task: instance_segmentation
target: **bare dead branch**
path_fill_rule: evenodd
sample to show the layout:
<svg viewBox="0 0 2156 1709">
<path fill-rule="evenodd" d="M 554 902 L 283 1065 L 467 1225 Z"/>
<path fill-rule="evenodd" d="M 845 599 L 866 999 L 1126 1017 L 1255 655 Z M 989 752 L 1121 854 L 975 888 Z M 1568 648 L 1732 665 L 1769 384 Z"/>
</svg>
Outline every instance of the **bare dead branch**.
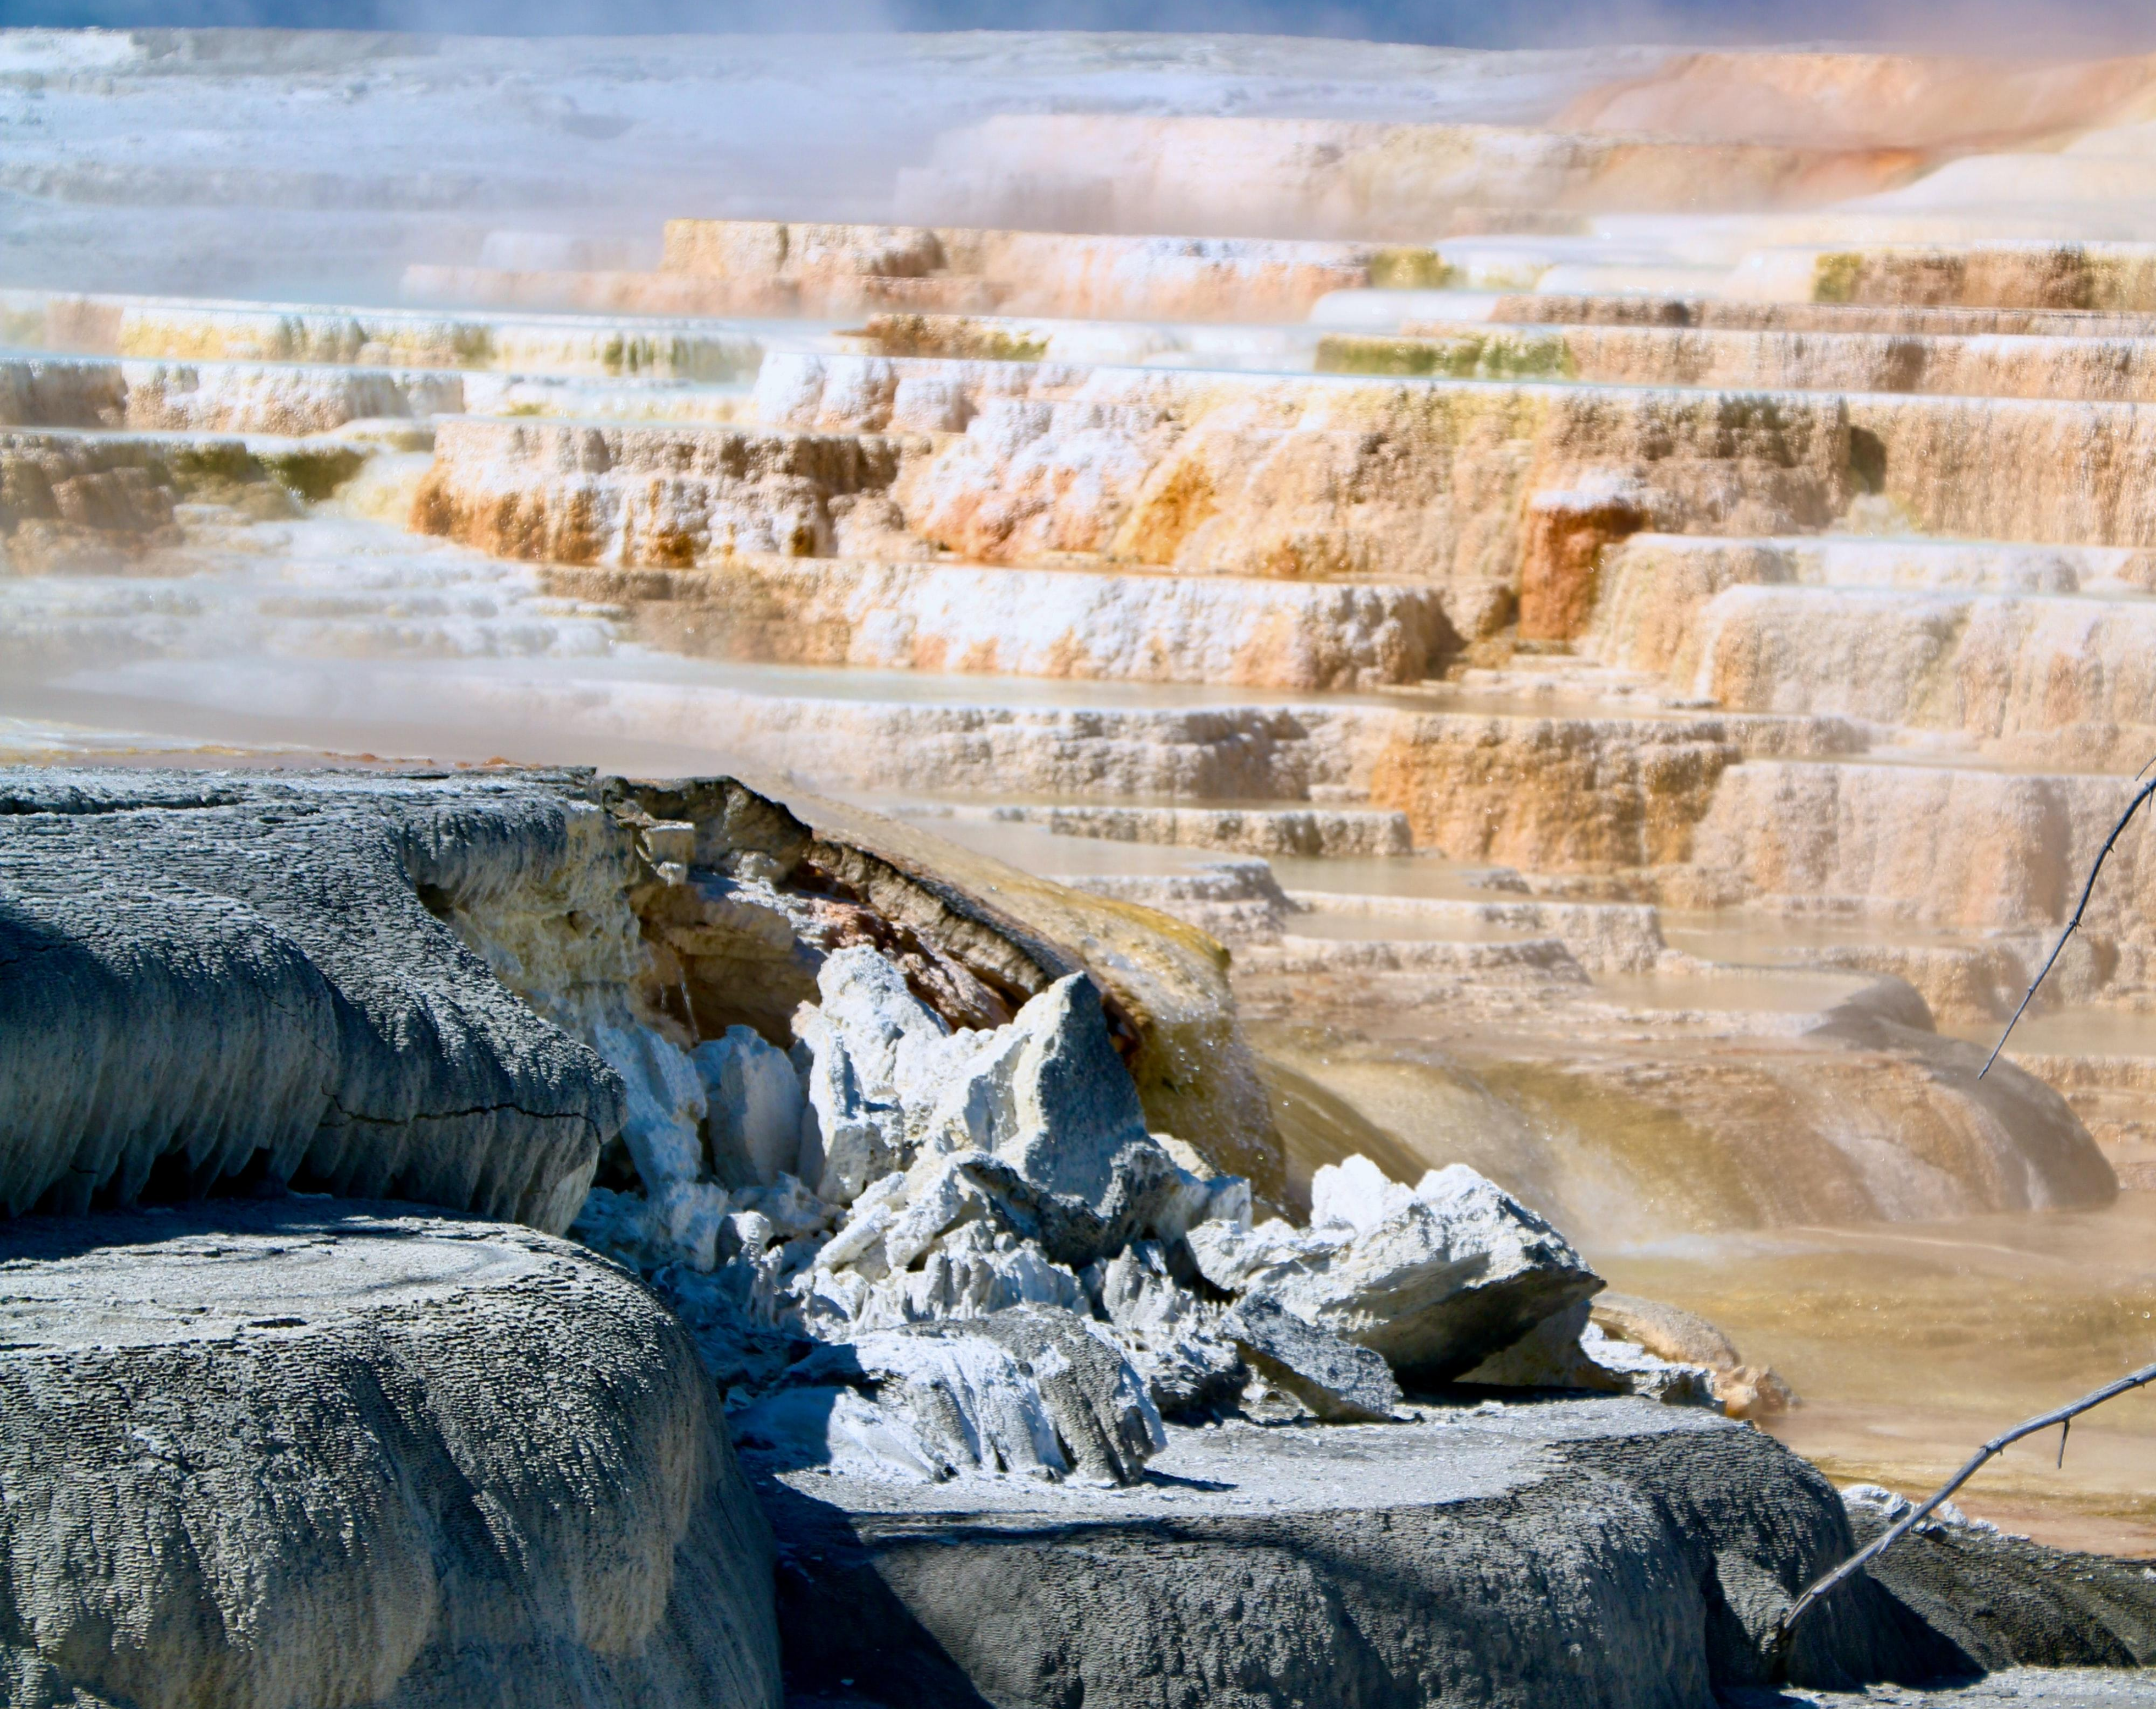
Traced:
<svg viewBox="0 0 2156 1709">
<path fill-rule="evenodd" d="M 2156 1382 L 2156 1364 L 2152 1364 L 2115 1381 L 2064 1407 L 2030 1419 L 1987 1441 L 1948 1482 L 1845 1562 L 1815 1582 L 1797 1598 L 1779 1624 L 1776 1636 L 1778 1658 L 1785 1668 L 1798 1624 L 1804 1614 L 1844 1582 L 1859 1572 L 1938 1509 L 1988 1461 L 2015 1441 L 2057 1424 L 2063 1429 L 2060 1453 L 2062 1464 L 2065 1432 L 2073 1418 L 2120 1394 Z"/>
<path fill-rule="evenodd" d="M 1979 1080 L 1986 1075 L 2004 1049 L 2011 1033 L 2076 930 L 2081 926 L 2098 875 L 2117 842 L 2137 812 L 2156 792 L 2156 779 L 2153 779 L 2137 792 L 2096 856 L 2076 907 L 2053 949 L 2024 995 L 1979 1075 Z"/>
</svg>

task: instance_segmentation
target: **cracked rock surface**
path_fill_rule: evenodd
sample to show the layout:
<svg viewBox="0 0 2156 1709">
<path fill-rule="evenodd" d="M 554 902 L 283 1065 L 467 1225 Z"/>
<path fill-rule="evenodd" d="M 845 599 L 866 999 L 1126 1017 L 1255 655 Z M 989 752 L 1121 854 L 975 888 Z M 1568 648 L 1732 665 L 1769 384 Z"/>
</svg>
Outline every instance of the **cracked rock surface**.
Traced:
<svg viewBox="0 0 2156 1709">
<path fill-rule="evenodd" d="M 711 1390 L 680 1326 L 616 1266 L 531 1229 L 413 1214 L 406 1207 L 291 1198 L 82 1218 L 26 1218 L 0 1226 L 0 1511 L 8 1563 L 0 1619 L 0 1692 L 11 1705 L 309 1709 L 327 1703 L 403 1709 L 777 1706 L 778 1665 L 769 1597 L 770 1538 L 719 1424 Z"/>
</svg>

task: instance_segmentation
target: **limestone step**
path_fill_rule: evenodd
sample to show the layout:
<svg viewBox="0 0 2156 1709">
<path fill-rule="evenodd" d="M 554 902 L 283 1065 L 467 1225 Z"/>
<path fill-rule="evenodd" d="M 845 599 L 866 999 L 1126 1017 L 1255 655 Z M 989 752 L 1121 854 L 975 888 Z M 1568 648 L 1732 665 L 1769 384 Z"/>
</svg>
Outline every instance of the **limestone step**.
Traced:
<svg viewBox="0 0 2156 1709">
<path fill-rule="evenodd" d="M 18 289 L 0 290 L 0 344 L 54 352 L 192 360 L 234 360 L 631 376 L 732 382 L 752 377 L 767 338 L 802 336 L 798 329 L 706 320 L 613 319 L 566 315 L 454 314 L 405 308 L 84 294 Z"/>
<path fill-rule="evenodd" d="M 2138 767 L 2156 749 L 2156 603 L 2142 595 L 1925 590 L 1736 582 L 1702 598 L 1699 585 L 1652 586 L 1651 559 L 1627 557 L 1617 571 L 1608 624 L 1596 656 L 1620 667 L 1646 671 L 1658 664 L 1675 698 L 1737 711 L 1833 714 L 1903 731 L 1943 731 L 1997 762 L 2082 770 Z"/>
<path fill-rule="evenodd" d="M 1636 578 L 1640 591 L 1691 598 L 1695 585 L 1711 593 L 1730 585 L 1756 583 L 1850 588 L 1953 589 L 1999 593 L 2128 594 L 2156 593 L 2156 558 L 2139 549 L 1842 532 L 1752 540 L 1641 531 L 1608 547 L 1600 582 L 1617 610 L 1598 612 L 1597 633 L 1604 633 L 1625 605 L 1625 591 Z"/>
<path fill-rule="evenodd" d="M 1308 324 L 1249 325 L 886 312 L 868 316 L 860 326 L 842 329 L 831 336 L 838 347 L 862 355 L 981 361 L 1050 362 L 1097 365 L 1152 366 L 1308 371 L 1324 332 Z"/>
<path fill-rule="evenodd" d="M 1054 231 L 680 219 L 669 221 L 660 271 L 521 271 L 499 268 L 413 265 L 403 276 L 404 295 L 420 300 L 615 312 L 832 318 L 875 311 L 988 312 L 1083 318 L 1231 321 L 1297 320 L 1327 292 L 1379 284 L 1430 284 L 1442 277 L 1443 262 L 1427 248 L 1227 238 L 1070 234 Z"/>
<path fill-rule="evenodd" d="M 247 514 L 263 518 L 296 516 L 307 500 L 323 498 L 361 472 L 376 448 L 346 440 L 258 435 L 213 437 L 182 433 L 0 429 L 0 538 L 8 562 L 23 570 L 66 557 L 79 547 L 127 553 L 178 541 L 173 528 L 176 506 L 194 500 L 239 507 Z"/>
<path fill-rule="evenodd" d="M 1587 383 L 2048 398 L 2136 403 L 2156 400 L 2156 340 L 2148 336 L 2010 336 L 1820 331 L 1701 329 L 1653 326 L 1512 326 L 1492 321 L 1450 324 L 1416 321 L 1393 337 L 1330 334 L 1317 346 L 1314 363 L 1321 372 L 1464 378 L 1549 378 Z"/>
<path fill-rule="evenodd" d="M 437 415 L 481 414 L 728 423 L 753 415 L 753 395 L 746 386 L 640 377 L 518 373 L 341 364 L 39 356 L 0 358 L 0 425 L 303 435 L 337 430 L 356 422 L 402 420 L 426 424 Z"/>
<path fill-rule="evenodd" d="M 1002 806 L 988 810 L 1000 822 L 1039 825 L 1055 835 L 1214 849 L 1240 854 L 1322 858 L 1408 855 L 1413 849 L 1406 816 L 1397 811 L 1317 807 L 1299 804 L 1223 807 L 1055 804 Z"/>
<path fill-rule="evenodd" d="M 990 567 L 937 561 L 884 562 L 739 553 L 687 570 L 554 567 L 543 572 L 547 587 L 569 598 L 618 605 L 630 631 L 654 648 L 702 657 L 919 671 L 1215 685 L 1288 690 L 1367 690 L 1416 682 L 1434 673 L 1460 645 L 1433 589 L 1396 583 L 1298 582 L 1225 577 L 1198 577 L 1076 567 Z"/>
<path fill-rule="evenodd" d="M 2156 310 L 2156 245 L 2143 242 L 2017 242 L 1883 244 L 1877 247 L 1802 246 L 1763 250 L 1747 258 L 1733 278 L 1732 295 L 1771 300 L 2145 313 Z M 2146 182 L 2144 165 L 2132 174 L 2136 182 Z"/>
<path fill-rule="evenodd" d="M 1976 337 L 1990 336 L 2138 340 L 2156 335 L 2156 313 L 2083 309 L 1980 307 L 1907 302 L 1767 301 L 1632 293 L 1590 295 L 1537 291 L 1501 295 L 1489 305 L 1487 319 L 1496 324 L 1577 327 L 1670 327 L 1738 331 Z M 1409 336 L 1421 330 L 1410 320 L 1399 329 Z"/>
</svg>

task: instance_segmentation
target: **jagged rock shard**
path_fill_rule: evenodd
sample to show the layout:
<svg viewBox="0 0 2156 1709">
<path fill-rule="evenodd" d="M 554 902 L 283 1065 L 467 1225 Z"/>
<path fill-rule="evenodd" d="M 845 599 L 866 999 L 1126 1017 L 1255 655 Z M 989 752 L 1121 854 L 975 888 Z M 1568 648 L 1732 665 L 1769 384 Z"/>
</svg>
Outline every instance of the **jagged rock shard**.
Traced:
<svg viewBox="0 0 2156 1709">
<path fill-rule="evenodd" d="M 1013 1077 L 1018 1133 L 1004 1145 L 1001 1152 L 1028 1177 L 1054 1190 L 1098 1205 L 1112 1183 L 1116 1158 L 1127 1146 L 1147 1142 L 1142 1109 L 1102 1021 L 1098 988 L 1082 973 L 1062 980 L 1022 1010 L 1019 1022 L 1031 1030 Z"/>
<path fill-rule="evenodd" d="M 951 1107 L 968 1112 L 968 1139 L 1007 1162 L 1036 1186 L 1101 1209 L 1116 1179 L 1116 1159 L 1127 1147 L 1148 1142 L 1144 1112 L 1129 1073 L 1116 1054 L 1102 1013 L 1100 988 L 1084 973 L 1060 979 L 1030 1000 L 976 1059 L 964 1084 L 950 1096 Z"/>
<path fill-rule="evenodd" d="M 94 1196 L 130 1203 L 153 1181 L 196 1189 L 243 1172 L 321 1183 L 345 1195 L 394 1196 L 565 1229 L 588 1187 L 599 1145 L 621 1126 L 622 1084 L 594 1053 L 520 1002 L 421 901 L 445 907 L 512 892 L 581 861 L 608 859 L 602 818 L 563 782 L 378 778 L 44 772 L 0 772 L 0 1206 L 81 1210 Z"/>
<path fill-rule="evenodd" d="M 1248 1370 L 1233 1342 L 1214 1332 L 1217 1311 L 1175 1280 L 1165 1247 L 1158 1241 L 1137 1241 L 1108 1262 L 1089 1269 L 1086 1283 L 1163 1419 L 1199 1419 L 1218 1409 L 1233 1406 L 1245 1386 Z"/>
<path fill-rule="evenodd" d="M 778 1704 L 769 1537 L 714 1413 L 710 1385 L 681 1327 L 622 1271 L 577 1247 L 521 1228 L 411 1214 L 405 1207 L 290 1198 L 76 1219 L 25 1219 L 0 1228 L 0 1445 L 12 1617 L 0 1655 L 13 1701 L 127 1703 L 146 1709 L 372 1703 L 406 1709 L 650 1709 Z"/>
<path fill-rule="evenodd" d="M 1270 1299 L 1258 1296 L 1243 1302 L 1223 1317 L 1219 1327 L 1262 1376 L 1302 1401 L 1322 1419 L 1335 1422 L 1382 1422 L 1389 1419 L 1404 1397 L 1383 1357 L 1296 1316 Z"/>
<path fill-rule="evenodd" d="M 784 1386 L 745 1411 L 736 1425 L 743 1449 L 784 1470 L 809 1464 L 855 1475 L 939 1481 L 965 1473 L 1007 1474 L 1114 1485 L 1133 1484 L 1166 1437 L 1142 1381 L 1107 1339 L 1072 1311 L 1023 1306 L 965 1322 L 906 1325 L 821 1348 L 791 1368 Z"/>
<path fill-rule="evenodd" d="M 1688 1705 L 1712 1702 L 1716 1689 L 1767 1682 L 1773 1623 L 1798 1588 L 1850 1552 L 1848 1522 L 1833 1491 L 1815 1470 L 1763 1434 L 1701 1413 L 1614 1399 L 1467 1411 L 1418 1424 L 1173 1429 L 1144 1487 L 1098 1494 L 1005 1480 L 930 1486 L 750 1467 L 784 1552 L 779 1600 L 790 1690 L 806 1696 L 824 1691 L 906 1709 L 987 1701 L 1007 1709 L 1157 1709 L 1173 1703 L 1342 1704 L 1358 1709 L 1547 1709 L 1557 1704 Z M 1799 1686 L 1931 1677 L 1951 1667 L 1958 1653 L 1862 1579 L 1801 1631 L 1789 1675 Z"/>
</svg>

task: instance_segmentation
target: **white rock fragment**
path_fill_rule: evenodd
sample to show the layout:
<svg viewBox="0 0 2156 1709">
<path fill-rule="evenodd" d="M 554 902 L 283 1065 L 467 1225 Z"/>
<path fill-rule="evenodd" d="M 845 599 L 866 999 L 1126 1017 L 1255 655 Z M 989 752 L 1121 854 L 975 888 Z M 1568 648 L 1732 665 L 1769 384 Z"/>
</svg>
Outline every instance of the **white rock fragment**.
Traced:
<svg viewBox="0 0 2156 1709">
<path fill-rule="evenodd" d="M 731 1188 L 775 1184 L 779 1174 L 793 1168 L 798 1157 L 804 1100 L 799 1079 L 787 1054 L 769 1044 L 751 1027 L 735 1024 L 721 1037 L 700 1044 L 690 1055 L 705 1090 L 706 1106 L 704 1134 L 712 1173 Z"/>
<path fill-rule="evenodd" d="M 792 1241 L 819 1232 L 831 1225 L 838 1209 L 812 1193 L 796 1176 L 783 1173 L 773 1186 L 758 1189 L 747 1189 L 733 1196 L 737 1209 L 756 1212 L 767 1219 L 776 1237 Z"/>
<path fill-rule="evenodd" d="M 1143 1113 L 1133 1082 L 1114 1049 L 1101 1010 L 1100 993 L 1091 979 L 1080 973 L 1060 981 L 1027 1003 L 1012 1024 L 1023 1038 L 1009 1069 L 1010 1131 L 996 1134 L 993 1150 L 1042 1187 L 1095 1203 L 1110 1187 L 1114 1160 L 1125 1146 L 1147 1139 Z"/>
<path fill-rule="evenodd" d="M 669 1183 L 650 1197 L 651 1214 L 660 1222 L 674 1251 L 697 1271 L 709 1271 L 716 1265 L 722 1222 L 730 1205 L 726 1189 L 709 1181 L 680 1181 Z"/>
<path fill-rule="evenodd" d="M 1399 1385 L 1382 1356 L 1293 1315 L 1268 1296 L 1259 1294 L 1240 1302 L 1222 1317 L 1221 1329 L 1259 1374 L 1300 1400 L 1322 1419 L 1336 1422 L 1384 1422 L 1404 1399 Z"/>
<path fill-rule="evenodd" d="M 622 1136 L 642 1183 L 654 1192 L 670 1183 L 696 1181 L 702 1170 L 703 1148 L 701 1127 L 707 1108 L 702 1078 L 687 1054 L 649 1028 L 601 1024 L 593 1029 L 593 1042 L 600 1054 L 623 1078 L 628 1094 Z"/>
<path fill-rule="evenodd" d="M 1339 1227 L 1351 1228 L 1356 1234 L 1366 1234 L 1402 1210 L 1417 1197 L 1414 1190 L 1392 1181 L 1368 1157 L 1356 1153 L 1338 1165 L 1322 1165 L 1314 1172 L 1312 1182 L 1312 1227 L 1320 1230 Z"/>
<path fill-rule="evenodd" d="M 1842 1487 L 1840 1491 L 1845 1506 L 1888 1527 L 1897 1522 L 1909 1513 L 1915 1504 L 1905 1496 L 1876 1484 L 1861 1483 Z M 1993 1522 L 1972 1517 L 1952 1501 L 1943 1502 L 1915 1528 L 1918 1533 L 1933 1534 L 1952 1531 L 1962 1531 L 1990 1536 L 2008 1536 Z"/>
<path fill-rule="evenodd" d="M 701 1272 L 716 1268 L 728 1204 L 726 1192 L 712 1183 L 675 1181 L 649 1196 L 595 1188 L 590 1192 L 571 1229 L 575 1237 L 618 1260 L 646 1272 L 669 1263 L 683 1263 Z"/>
<path fill-rule="evenodd" d="M 1229 1292 L 1267 1294 L 1296 1315 L 1382 1354 L 1394 1370 L 1428 1382 L 1454 1378 L 1594 1292 L 1600 1282 L 1556 1229 L 1484 1178 L 1459 1164 L 1427 1173 L 1411 1193 L 1389 1183 L 1363 1159 L 1351 1159 L 1327 1181 L 1326 1202 L 1332 1222 L 1303 1233 L 1276 1220 L 1247 1231 L 1211 1222 L 1190 1230 L 1188 1245 L 1205 1279 Z"/>
<path fill-rule="evenodd" d="M 1023 1305 L 1042 1305 L 1084 1314 L 1090 1308 L 1084 1288 L 1074 1271 L 1050 1260 L 1036 1243 L 993 1231 L 985 1222 L 968 1222 L 942 1239 L 918 1270 L 891 1270 L 869 1288 L 859 1316 L 866 1327 L 979 1318 Z"/>
<path fill-rule="evenodd" d="M 1297 1230 L 1283 1220 L 1276 1217 L 1250 1228 L 1224 1221 L 1209 1221 L 1190 1228 L 1185 1237 L 1204 1280 L 1225 1293 L 1240 1293 L 1254 1286 L 1263 1276 L 1322 1260 L 1339 1245 L 1338 1239 Z"/>
<path fill-rule="evenodd" d="M 880 1245 L 896 1218 L 888 1203 L 878 1203 L 868 1208 L 865 1213 L 853 1215 L 819 1254 L 820 1265 L 834 1269 L 852 1264 Z M 879 1263 L 879 1270 L 889 1266 Z"/>
<path fill-rule="evenodd" d="M 1089 1269 L 1086 1282 L 1115 1338 L 1142 1378 L 1157 1408 L 1168 1418 L 1200 1415 L 1234 1403 L 1248 1375 L 1234 1343 L 1218 1332 L 1219 1311 L 1175 1281 L 1160 1242 L 1135 1241 L 1111 1260 Z"/>
<path fill-rule="evenodd" d="M 1165 1431 L 1140 1379 L 1113 1345 L 1084 1319 L 1065 1311 L 1012 1310 L 978 1322 L 877 1331 L 813 1353 L 790 1369 L 784 1386 L 746 1409 L 733 1422 L 740 1445 L 793 1465 L 822 1464 L 857 1475 L 916 1479 L 987 1472 L 1122 1485 L 1137 1480 L 1147 1459 L 1166 1445 Z"/>
<path fill-rule="evenodd" d="M 902 1157 L 902 1113 L 896 1104 L 873 1101 L 852 1051 L 819 1013 L 808 1010 L 795 1024 L 813 1052 L 798 1152 L 799 1174 L 814 1183 L 818 1196 L 839 1204 L 848 1203 L 869 1181 L 889 1171 Z"/>
</svg>

